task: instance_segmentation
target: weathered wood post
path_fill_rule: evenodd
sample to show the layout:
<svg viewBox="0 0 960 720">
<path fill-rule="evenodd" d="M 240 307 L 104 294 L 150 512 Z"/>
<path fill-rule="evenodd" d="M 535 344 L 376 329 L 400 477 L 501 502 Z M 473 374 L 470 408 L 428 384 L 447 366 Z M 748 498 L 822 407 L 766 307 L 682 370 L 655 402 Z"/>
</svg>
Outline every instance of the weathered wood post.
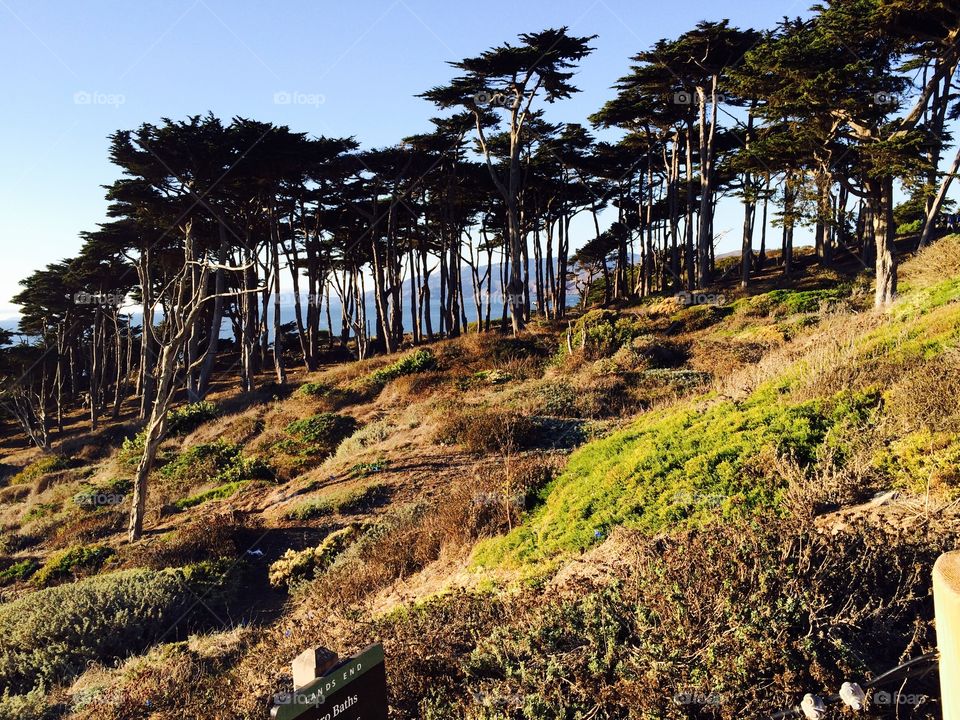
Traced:
<svg viewBox="0 0 960 720">
<path fill-rule="evenodd" d="M 960 551 L 952 551 L 941 555 L 935 563 L 933 570 L 933 586 L 937 642 L 939 653 L 939 667 L 942 713 L 943 720 L 960 720 Z"/>
</svg>

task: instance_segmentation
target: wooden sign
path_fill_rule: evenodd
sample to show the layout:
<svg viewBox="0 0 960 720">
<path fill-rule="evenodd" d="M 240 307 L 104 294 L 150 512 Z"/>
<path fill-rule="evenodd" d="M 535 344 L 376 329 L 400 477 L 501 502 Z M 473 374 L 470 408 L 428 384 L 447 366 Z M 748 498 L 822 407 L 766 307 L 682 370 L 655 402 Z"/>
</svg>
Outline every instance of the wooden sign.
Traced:
<svg viewBox="0 0 960 720">
<path fill-rule="evenodd" d="M 379 644 L 373 644 L 358 655 L 347 660 L 322 677 L 291 693 L 282 693 L 274 696 L 275 704 L 271 711 L 271 717 L 275 720 L 377 720 L 387 720 L 386 678 L 383 647 Z"/>
</svg>

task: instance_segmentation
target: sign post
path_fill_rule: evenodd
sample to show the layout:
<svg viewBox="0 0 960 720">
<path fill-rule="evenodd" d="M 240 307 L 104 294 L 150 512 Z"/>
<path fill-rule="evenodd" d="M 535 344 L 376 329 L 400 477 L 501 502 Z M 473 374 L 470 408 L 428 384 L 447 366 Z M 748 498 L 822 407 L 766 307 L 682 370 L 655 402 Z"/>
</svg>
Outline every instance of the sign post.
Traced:
<svg viewBox="0 0 960 720">
<path fill-rule="evenodd" d="M 275 704 L 271 711 L 271 718 L 277 720 L 387 720 L 386 679 L 383 648 L 379 643 L 370 646 L 358 655 L 348 659 L 321 677 L 297 689 L 292 693 L 282 693 L 275 696 Z"/>
</svg>

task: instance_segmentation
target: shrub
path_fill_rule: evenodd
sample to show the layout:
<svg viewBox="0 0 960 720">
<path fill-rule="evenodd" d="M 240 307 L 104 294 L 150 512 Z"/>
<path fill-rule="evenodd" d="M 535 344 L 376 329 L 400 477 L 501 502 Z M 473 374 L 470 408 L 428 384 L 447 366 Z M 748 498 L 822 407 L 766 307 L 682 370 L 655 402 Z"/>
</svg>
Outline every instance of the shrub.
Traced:
<svg viewBox="0 0 960 720">
<path fill-rule="evenodd" d="M 362 427 L 341 443 L 334 454 L 336 458 L 354 456 L 369 447 L 386 440 L 395 427 L 388 419 L 384 418 L 370 423 Z"/>
<path fill-rule="evenodd" d="M 333 407 L 340 407 L 358 402 L 362 398 L 361 394 L 354 390 L 348 389 L 344 389 L 322 382 L 315 381 L 305 383 L 298 388 L 297 393 L 299 395 L 323 400 Z"/>
<path fill-rule="evenodd" d="M 34 573 L 38 570 L 40 566 L 38 562 L 32 559 L 25 559 L 13 563 L 0 572 L 0 586 L 3 586 L 26 580 Z"/>
<path fill-rule="evenodd" d="M 364 462 L 353 465 L 348 471 L 351 477 L 358 478 L 366 477 L 386 470 L 390 464 L 389 460 L 383 458 L 379 458 L 371 462 Z"/>
<path fill-rule="evenodd" d="M 560 380 L 544 382 L 536 388 L 534 396 L 536 412 L 544 415 L 562 417 L 577 417 L 579 413 L 577 408 L 578 402 L 578 397 L 576 392 L 567 381 Z"/>
<path fill-rule="evenodd" d="M 99 570 L 107 558 L 115 554 L 114 550 L 105 546 L 74 546 L 55 553 L 49 557 L 31 579 L 32 584 L 42 587 L 57 581 L 63 580 L 83 574 L 91 574 Z"/>
<path fill-rule="evenodd" d="M 847 285 L 834 288 L 819 290 L 802 290 L 779 289 L 739 300 L 734 303 L 734 311 L 740 314 L 757 317 L 767 316 L 772 317 L 782 317 L 793 314 L 817 312 L 824 306 L 830 306 L 849 296 L 851 288 Z"/>
<path fill-rule="evenodd" d="M 146 435 L 146 431 L 140 431 L 134 435 L 126 438 L 123 442 L 120 449 L 117 454 L 117 461 L 124 467 L 135 469 L 144 452 Z"/>
<path fill-rule="evenodd" d="M 168 433 L 172 436 L 178 436 L 187 435 L 202 424 L 217 417 L 219 413 L 216 405 L 208 401 L 200 401 L 169 411 L 167 418 L 167 425 Z"/>
<path fill-rule="evenodd" d="M 917 219 L 912 221 L 903 223 L 897 226 L 896 235 L 909 235 L 918 233 L 923 229 L 924 220 Z"/>
<path fill-rule="evenodd" d="M 269 582 L 274 587 L 290 586 L 300 581 L 312 578 L 316 573 L 321 572 L 332 564 L 336 557 L 356 538 L 357 530 L 356 526 L 347 526 L 330 534 L 317 546 L 298 551 L 289 548 L 281 558 L 269 566 Z"/>
<path fill-rule="evenodd" d="M 22 470 L 13 476 L 10 480 L 11 485 L 26 483 L 48 474 L 71 468 L 75 463 L 71 458 L 61 455 L 44 456 L 30 463 Z"/>
<path fill-rule="evenodd" d="M 481 407 L 447 414 L 442 421 L 435 434 L 435 441 L 444 444 L 460 444 L 471 453 L 513 452 L 533 445 L 536 440 L 536 427 L 532 420 L 515 410 L 486 409 Z"/>
<path fill-rule="evenodd" d="M 225 484 L 193 495 L 176 501 L 170 505 L 167 509 L 174 512 L 178 512 L 204 503 L 213 500 L 224 499 L 234 495 L 245 486 L 250 481 L 242 480 Z"/>
<path fill-rule="evenodd" d="M 144 538 L 134 544 L 121 547 L 120 559 L 124 567 L 144 567 L 154 569 L 161 569 L 214 560 L 233 559 L 240 556 L 263 536 L 257 523 L 249 524 L 247 517 L 240 513 L 231 512 L 207 513 L 199 514 L 175 530 L 156 537 Z"/>
<path fill-rule="evenodd" d="M 165 465 L 159 471 L 161 475 L 176 484 L 191 486 L 208 483 L 220 485 L 252 479 L 268 479 L 271 475 L 268 467 L 259 459 L 247 459 L 242 454 L 240 445 L 217 440 L 213 442 L 194 445 Z"/>
<path fill-rule="evenodd" d="M 207 564 L 161 571 L 141 570 L 121 571 L 35 592 L 0 607 L 0 684 L 15 693 L 25 693 L 39 686 L 67 682 L 85 670 L 91 661 L 109 662 L 140 651 L 170 632 L 209 623 L 208 607 L 216 609 L 225 604 L 231 595 L 233 576 L 226 565 Z M 202 604 L 195 602 L 197 596 L 205 598 Z"/>
<path fill-rule="evenodd" d="M 9 689 L 5 689 L 0 698 L 0 720 L 52 720 L 60 715 L 55 707 L 51 707 L 48 703 L 49 695 L 42 687 L 22 695 L 11 695 Z"/>
<path fill-rule="evenodd" d="M 114 479 L 102 484 L 87 487 L 77 493 L 73 497 L 73 502 L 80 507 L 91 510 L 101 507 L 119 505 L 132 490 L 132 481 L 128 479 Z"/>
<path fill-rule="evenodd" d="M 313 453 L 326 455 L 331 454 L 335 451 L 341 442 L 355 432 L 358 426 L 357 420 L 350 416 L 327 412 L 291 422 L 286 426 L 285 431 L 300 441 L 309 444 Z"/>
<path fill-rule="evenodd" d="M 305 503 L 289 511 L 286 516 L 290 519 L 302 521 L 334 514 L 356 514 L 364 512 L 382 503 L 390 496 L 390 486 L 382 483 L 374 483 L 363 487 L 339 492 L 323 498 Z"/>
<path fill-rule="evenodd" d="M 403 357 L 391 364 L 377 370 L 368 376 L 368 381 L 374 385 L 383 385 L 392 380 L 401 376 L 423 372 L 434 368 L 436 364 L 435 358 L 429 349 L 420 349 Z"/>
<path fill-rule="evenodd" d="M 830 431 L 863 424 L 878 405 L 877 395 L 841 393 L 831 399 L 786 405 L 773 390 L 759 391 L 746 403 L 718 402 L 706 408 L 685 405 L 649 412 L 627 428 L 575 451 L 564 472 L 542 491 L 542 503 L 519 528 L 505 538 L 489 542 L 478 550 L 477 561 L 486 565 L 508 558 L 513 562 L 525 563 L 588 547 L 598 542 L 613 526 L 628 525 L 654 533 L 671 526 L 708 524 L 721 517 L 728 519 L 763 508 L 777 508 L 783 488 L 781 480 L 764 475 L 768 454 L 791 455 L 801 464 L 809 464 L 822 444 L 835 441 Z"/>
<path fill-rule="evenodd" d="M 585 359 L 594 360 L 611 356 L 620 348 L 628 344 L 636 337 L 644 333 L 644 328 L 639 319 L 634 316 L 618 314 L 609 310 L 597 309 L 585 313 L 573 326 L 571 343 L 574 353 L 581 353 Z M 565 355 L 568 351 L 565 339 L 561 344 L 561 356 Z"/>
</svg>

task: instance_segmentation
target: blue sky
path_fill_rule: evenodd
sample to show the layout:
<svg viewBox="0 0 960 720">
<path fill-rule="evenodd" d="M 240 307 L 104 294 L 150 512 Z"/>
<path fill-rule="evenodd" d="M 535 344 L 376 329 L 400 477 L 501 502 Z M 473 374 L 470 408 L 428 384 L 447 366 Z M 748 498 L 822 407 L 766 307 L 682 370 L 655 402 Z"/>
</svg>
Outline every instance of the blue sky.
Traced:
<svg viewBox="0 0 960 720">
<path fill-rule="evenodd" d="M 108 133 L 169 117 L 177 119 L 209 110 L 225 119 L 237 115 L 284 124 L 315 135 L 354 136 L 365 146 L 386 145 L 426 128 L 435 108 L 413 95 L 449 79 L 453 71 L 446 64 L 528 32 L 567 24 L 576 34 L 597 34 L 594 53 L 582 63 L 576 81 L 583 92 L 548 109 L 550 121 L 581 122 L 612 95 L 611 84 L 627 70 L 629 57 L 662 37 L 678 36 L 700 20 L 728 18 L 738 26 L 769 27 L 785 15 L 804 14 L 809 2 L 741 0 L 710 3 L 690 0 L 609 0 L 459 3 L 452 0 L 257 1 L 249 0 L 88 0 L 84 2 L 34 0 L 0 0 L 0 61 L 5 70 L 0 79 L 0 242 L 4 251 L 0 269 L 0 320 L 16 311 L 7 301 L 18 290 L 17 281 L 37 268 L 74 253 L 80 245 L 77 233 L 105 219 L 102 187 L 118 176 L 106 157 Z M 729 203 L 715 223 L 718 231 L 736 228 L 741 222 L 736 204 Z M 736 247 L 735 231 L 721 249 Z"/>
</svg>

